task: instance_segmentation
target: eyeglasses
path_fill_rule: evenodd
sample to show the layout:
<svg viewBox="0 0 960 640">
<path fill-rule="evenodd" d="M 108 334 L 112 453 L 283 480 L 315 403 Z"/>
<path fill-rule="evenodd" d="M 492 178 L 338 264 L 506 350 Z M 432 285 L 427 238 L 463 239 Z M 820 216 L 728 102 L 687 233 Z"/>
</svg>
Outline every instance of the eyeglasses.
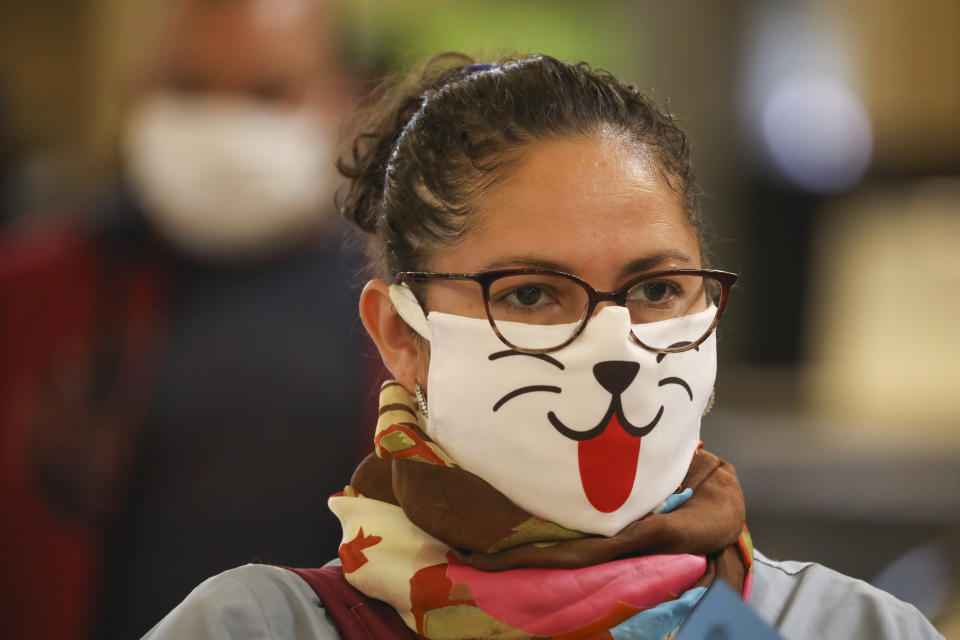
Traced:
<svg viewBox="0 0 960 640">
<path fill-rule="evenodd" d="M 607 292 L 597 291 L 578 276 L 557 271 L 534 269 L 511 269 L 489 271 L 473 274 L 400 271 L 395 278 L 398 284 L 420 281 L 453 280 L 476 282 L 480 286 L 486 315 L 493 330 L 503 343 L 515 350 L 527 353 L 545 353 L 558 350 L 570 344 L 582 333 L 596 306 L 601 302 L 610 301 L 629 310 L 631 326 L 630 336 L 640 347 L 659 353 L 678 353 L 697 347 L 715 330 L 724 309 L 730 289 L 737 279 L 737 274 L 715 270 L 665 270 L 644 274 L 631 280 L 618 290 Z M 664 323 L 683 318 L 685 322 Z"/>
</svg>

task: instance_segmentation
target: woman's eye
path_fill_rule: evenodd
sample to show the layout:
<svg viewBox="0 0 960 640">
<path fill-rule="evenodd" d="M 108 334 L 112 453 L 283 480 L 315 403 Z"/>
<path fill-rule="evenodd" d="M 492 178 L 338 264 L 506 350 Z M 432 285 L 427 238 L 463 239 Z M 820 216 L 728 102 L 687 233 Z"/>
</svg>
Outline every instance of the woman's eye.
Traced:
<svg viewBox="0 0 960 640">
<path fill-rule="evenodd" d="M 508 299 L 512 298 L 517 303 L 524 306 L 530 306 L 538 304 L 541 300 L 543 296 L 543 290 L 539 287 L 533 285 L 516 288 L 508 297 Z"/>
<path fill-rule="evenodd" d="M 656 282 L 654 283 L 648 283 L 643 285 L 642 289 L 644 297 L 647 300 L 655 302 L 662 300 L 668 293 L 668 288 L 665 282 Z"/>
<path fill-rule="evenodd" d="M 658 281 L 642 283 L 630 292 L 628 300 L 636 304 L 663 304 L 669 302 L 680 295 L 680 288 L 677 284 L 664 280 Z"/>
</svg>

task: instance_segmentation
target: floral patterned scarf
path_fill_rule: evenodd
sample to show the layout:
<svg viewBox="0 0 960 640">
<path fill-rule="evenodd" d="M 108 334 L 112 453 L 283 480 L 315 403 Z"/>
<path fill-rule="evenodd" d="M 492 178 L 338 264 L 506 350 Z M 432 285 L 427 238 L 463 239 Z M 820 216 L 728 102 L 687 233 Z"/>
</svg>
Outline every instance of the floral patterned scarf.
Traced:
<svg viewBox="0 0 960 640">
<path fill-rule="evenodd" d="M 359 465 L 346 489 L 330 498 L 329 505 L 341 521 L 344 539 L 339 551 L 346 580 L 364 594 L 388 602 L 415 633 L 429 639 L 503 638 L 568 640 L 594 638 L 663 638 L 671 633 L 715 578 L 723 579 L 748 598 L 752 579 L 752 544 L 746 528 L 743 496 L 732 466 L 702 449 L 697 453 L 680 488 L 661 507 L 610 537 L 587 535 L 538 518 L 521 509 L 479 477 L 464 470 L 425 435 L 422 418 L 409 394 L 397 382 L 387 381 L 382 387 L 374 452 Z"/>
</svg>

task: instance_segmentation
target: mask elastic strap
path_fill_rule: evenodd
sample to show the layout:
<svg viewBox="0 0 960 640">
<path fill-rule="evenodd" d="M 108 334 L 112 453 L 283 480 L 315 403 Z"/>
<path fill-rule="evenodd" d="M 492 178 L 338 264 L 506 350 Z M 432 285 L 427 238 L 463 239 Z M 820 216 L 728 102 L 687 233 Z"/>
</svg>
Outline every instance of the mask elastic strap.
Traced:
<svg viewBox="0 0 960 640">
<path fill-rule="evenodd" d="M 415 331 L 426 340 L 430 342 L 430 335 L 429 322 L 423 310 L 414 293 L 407 284 L 403 283 L 399 285 L 389 285 L 389 294 L 390 299 L 401 318 Z"/>
</svg>

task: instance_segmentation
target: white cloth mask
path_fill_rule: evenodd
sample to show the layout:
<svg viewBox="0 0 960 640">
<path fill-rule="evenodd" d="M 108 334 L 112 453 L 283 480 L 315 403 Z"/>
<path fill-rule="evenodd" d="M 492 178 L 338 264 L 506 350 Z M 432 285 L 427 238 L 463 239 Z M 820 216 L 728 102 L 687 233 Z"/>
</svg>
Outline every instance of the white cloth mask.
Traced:
<svg viewBox="0 0 960 640">
<path fill-rule="evenodd" d="M 306 108 L 296 109 L 265 105 L 239 98 L 190 98 L 158 94 L 141 101 L 126 121 L 123 150 L 127 177 L 150 220 L 163 235 L 184 251 L 206 257 L 229 258 L 258 254 L 308 233 L 332 207 L 333 176 L 331 139 L 316 113 Z"/>
<path fill-rule="evenodd" d="M 611 536 L 654 509 L 679 488 L 698 447 L 701 418 L 713 389 L 716 372 L 715 333 L 695 349 L 667 355 L 650 352 L 631 341 L 629 312 L 621 306 L 604 307 L 590 319 L 583 333 L 570 345 L 550 354 L 528 355 L 509 349 L 494 334 L 487 320 L 433 312 L 426 318 L 408 287 L 392 285 L 389 293 L 401 317 L 431 343 L 428 379 L 427 433 L 463 468 L 477 475 L 530 513 L 576 531 Z M 632 327 L 639 339 L 667 344 L 698 339 L 710 324 L 716 311 L 712 308 L 692 316 Z M 529 332 L 530 341 L 541 342 L 546 331 L 569 335 L 570 327 L 527 325 L 514 329 Z"/>
</svg>

